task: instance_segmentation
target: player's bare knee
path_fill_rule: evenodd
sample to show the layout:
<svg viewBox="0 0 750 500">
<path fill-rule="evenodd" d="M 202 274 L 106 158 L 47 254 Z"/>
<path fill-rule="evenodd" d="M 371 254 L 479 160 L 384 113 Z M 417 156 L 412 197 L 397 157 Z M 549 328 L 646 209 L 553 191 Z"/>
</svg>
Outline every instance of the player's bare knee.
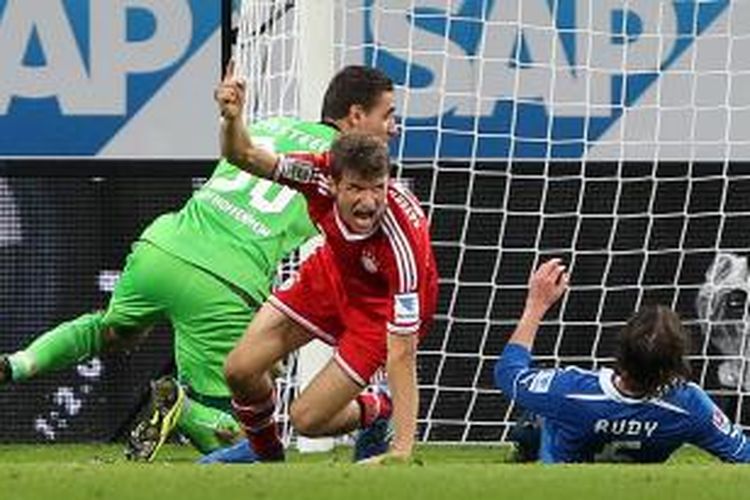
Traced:
<svg viewBox="0 0 750 500">
<path fill-rule="evenodd" d="M 322 435 L 323 426 L 326 420 L 319 412 L 315 412 L 313 407 L 298 400 L 291 405 L 290 412 L 290 417 L 291 423 L 295 430 L 300 434 L 307 437 L 317 437 Z"/>
<path fill-rule="evenodd" d="M 240 392 L 249 385 L 252 385 L 261 375 L 254 370 L 252 364 L 249 363 L 236 348 L 228 356 L 225 361 L 224 368 L 225 379 L 229 387 L 235 392 Z"/>
</svg>

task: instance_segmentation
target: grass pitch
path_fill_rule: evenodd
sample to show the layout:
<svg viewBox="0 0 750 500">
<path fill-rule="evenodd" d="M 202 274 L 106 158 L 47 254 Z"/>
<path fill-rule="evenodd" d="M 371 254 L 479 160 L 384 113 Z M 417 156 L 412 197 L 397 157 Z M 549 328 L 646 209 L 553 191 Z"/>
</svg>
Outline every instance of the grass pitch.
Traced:
<svg viewBox="0 0 750 500">
<path fill-rule="evenodd" d="M 349 463 L 351 449 L 340 448 L 331 453 L 311 455 L 292 454 L 286 464 L 197 466 L 193 463 L 198 455 L 188 446 L 167 446 L 153 464 L 128 463 L 123 457 L 121 445 L 0 445 L 0 499 L 102 499 L 109 500 L 132 499 L 180 500 L 199 499 L 312 499 L 331 500 L 444 498 L 455 500 L 483 499 L 560 499 L 564 498 L 616 500 L 621 498 L 656 499 L 718 498 L 729 499 L 750 497 L 750 467 L 725 465 L 692 448 L 682 449 L 667 465 L 651 466 L 617 465 L 567 465 L 563 466 L 521 465 L 508 463 L 511 451 L 506 447 L 424 446 L 419 449 L 415 461 L 409 464 L 364 467 Z"/>
</svg>

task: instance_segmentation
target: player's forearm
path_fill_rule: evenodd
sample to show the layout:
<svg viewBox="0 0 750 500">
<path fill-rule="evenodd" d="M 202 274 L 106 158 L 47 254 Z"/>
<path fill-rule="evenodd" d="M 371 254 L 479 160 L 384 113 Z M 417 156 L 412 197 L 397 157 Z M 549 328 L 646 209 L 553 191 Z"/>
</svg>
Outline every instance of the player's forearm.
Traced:
<svg viewBox="0 0 750 500">
<path fill-rule="evenodd" d="M 509 343 L 518 344 L 530 350 L 532 350 L 536 335 L 540 324 L 545 312 L 543 308 L 531 304 L 527 304 L 522 316 L 514 332 L 509 340 Z"/>
<path fill-rule="evenodd" d="M 392 392 L 393 402 L 393 420 L 395 428 L 395 436 L 391 447 L 393 452 L 402 455 L 410 455 L 413 449 L 416 430 L 419 401 L 416 372 L 416 338 L 410 336 L 404 337 L 389 334 L 387 368 L 389 386 Z"/>
<path fill-rule="evenodd" d="M 276 155 L 257 146 L 251 139 L 241 117 L 235 117 L 222 120 L 221 134 L 220 138 L 222 155 L 232 164 L 255 175 L 266 177 L 271 177 L 275 167 L 277 159 Z"/>
<path fill-rule="evenodd" d="M 529 288 L 525 303 L 525 307 L 521 318 L 514 332 L 509 341 L 510 344 L 516 344 L 524 347 L 530 351 L 532 349 L 539 325 L 547 310 L 555 304 L 566 290 L 570 277 L 560 259 L 554 258 L 543 263 L 532 275 L 529 281 Z"/>
<path fill-rule="evenodd" d="M 222 119 L 221 123 L 220 140 L 222 156 L 226 158 L 229 162 L 239 166 L 244 160 L 244 151 L 253 146 L 244 128 L 242 117 L 229 117 Z"/>
</svg>

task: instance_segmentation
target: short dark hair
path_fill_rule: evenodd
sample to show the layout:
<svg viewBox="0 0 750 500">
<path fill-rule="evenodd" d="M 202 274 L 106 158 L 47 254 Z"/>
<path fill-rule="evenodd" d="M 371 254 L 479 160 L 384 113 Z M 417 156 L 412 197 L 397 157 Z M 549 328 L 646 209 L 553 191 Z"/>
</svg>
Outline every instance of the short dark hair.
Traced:
<svg viewBox="0 0 750 500">
<path fill-rule="evenodd" d="M 365 66 L 352 65 L 344 68 L 337 73 L 330 82 L 324 96 L 321 114 L 323 120 L 336 120 L 346 117 L 349 113 L 351 106 L 360 105 L 366 111 L 371 110 L 382 93 L 394 90 L 393 82 L 382 70 Z"/>
<path fill-rule="evenodd" d="M 691 373 L 685 357 L 688 350 L 688 337 L 677 313 L 664 306 L 656 305 L 643 307 L 631 317 L 620 333 L 617 357 L 617 371 L 626 377 L 630 389 L 647 397 L 657 397 L 675 385 L 685 382 Z"/>
<path fill-rule="evenodd" d="M 387 144 L 381 139 L 373 135 L 356 132 L 351 132 L 340 135 L 331 146 L 332 168 L 333 179 L 339 180 L 344 171 L 350 171 L 363 179 L 372 180 L 389 174 L 390 170 L 389 154 Z"/>
</svg>

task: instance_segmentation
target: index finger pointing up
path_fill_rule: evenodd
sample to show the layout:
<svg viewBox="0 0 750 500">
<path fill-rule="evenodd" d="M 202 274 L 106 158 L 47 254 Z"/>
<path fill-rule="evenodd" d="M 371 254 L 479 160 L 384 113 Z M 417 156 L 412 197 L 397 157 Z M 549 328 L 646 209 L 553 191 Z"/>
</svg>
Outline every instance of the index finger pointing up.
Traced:
<svg viewBox="0 0 750 500">
<path fill-rule="evenodd" d="M 226 67 L 224 77 L 223 79 L 224 83 L 228 83 L 232 80 L 234 79 L 235 67 L 235 62 L 234 58 L 231 58 L 228 63 Z"/>
</svg>

